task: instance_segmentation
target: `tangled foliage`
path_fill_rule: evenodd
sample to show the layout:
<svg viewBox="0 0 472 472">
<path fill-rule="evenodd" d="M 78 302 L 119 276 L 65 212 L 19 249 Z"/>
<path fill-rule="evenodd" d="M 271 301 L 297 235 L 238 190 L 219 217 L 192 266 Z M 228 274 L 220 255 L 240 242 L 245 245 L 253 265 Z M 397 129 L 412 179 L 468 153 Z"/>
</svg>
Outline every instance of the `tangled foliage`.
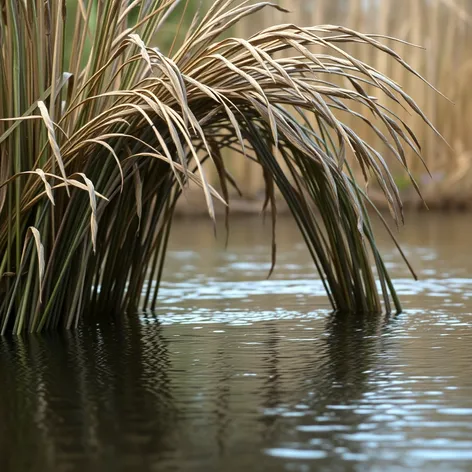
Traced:
<svg viewBox="0 0 472 472">
<path fill-rule="evenodd" d="M 419 145 L 409 127 L 389 111 L 373 93 L 403 105 L 427 120 L 411 98 L 395 82 L 344 51 L 345 43 L 360 42 L 391 56 L 403 67 L 416 74 L 395 52 L 382 44 L 381 38 L 330 25 L 303 28 L 290 24 L 274 26 L 245 39 L 225 35 L 238 21 L 265 8 L 282 8 L 266 2 L 254 4 L 240 0 L 215 0 L 210 8 L 195 18 L 184 39 L 167 54 L 152 46 L 179 0 L 79 0 L 73 29 L 73 47 L 65 60 L 66 8 L 61 0 L 6 1 L 2 3 L 0 19 L 0 250 L 0 331 L 21 332 L 75 326 L 83 313 L 154 308 L 176 201 L 192 182 L 202 188 L 211 219 L 216 199 L 229 206 L 230 187 L 237 187 L 221 151 L 227 147 L 238 151 L 241 159 L 252 159 L 262 166 L 266 187 L 266 206 L 270 208 L 275 236 L 276 188 L 285 199 L 303 235 L 334 308 L 349 311 L 376 312 L 400 305 L 375 243 L 367 210 L 370 201 L 354 177 L 353 161 L 367 179 L 377 179 L 396 219 L 401 219 L 401 203 L 397 188 L 380 152 L 344 124 L 341 116 L 346 113 L 369 125 L 389 152 L 407 169 L 405 147 L 419 154 Z M 215 168 L 219 177 L 218 190 L 210 185 L 203 163 Z M 381 283 L 378 291 L 374 272 Z"/>
</svg>

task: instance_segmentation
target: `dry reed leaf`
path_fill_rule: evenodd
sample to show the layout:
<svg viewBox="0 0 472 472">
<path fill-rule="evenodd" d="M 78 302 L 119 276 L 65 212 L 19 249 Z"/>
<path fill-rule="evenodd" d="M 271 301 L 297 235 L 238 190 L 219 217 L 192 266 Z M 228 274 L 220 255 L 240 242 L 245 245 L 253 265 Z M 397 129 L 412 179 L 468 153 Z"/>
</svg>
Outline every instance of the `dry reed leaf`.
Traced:
<svg viewBox="0 0 472 472">
<path fill-rule="evenodd" d="M 41 241 L 41 237 L 39 232 L 36 227 L 30 226 L 29 229 L 33 235 L 35 242 L 37 252 L 38 264 L 39 293 L 39 302 L 42 303 L 42 291 L 43 281 L 45 269 L 45 264 L 44 247 Z"/>
</svg>

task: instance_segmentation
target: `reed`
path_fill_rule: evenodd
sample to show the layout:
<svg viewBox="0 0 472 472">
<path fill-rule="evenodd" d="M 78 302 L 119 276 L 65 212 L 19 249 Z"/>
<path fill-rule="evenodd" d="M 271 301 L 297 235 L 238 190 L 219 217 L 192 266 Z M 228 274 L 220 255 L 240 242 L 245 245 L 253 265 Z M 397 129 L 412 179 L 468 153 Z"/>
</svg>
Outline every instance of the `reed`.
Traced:
<svg viewBox="0 0 472 472">
<path fill-rule="evenodd" d="M 414 178 L 421 182 L 423 198 L 430 207 L 452 204 L 463 205 L 472 203 L 472 136 L 469 129 L 472 121 L 472 99 L 468 85 L 472 79 L 472 51 L 469 46 L 472 42 L 472 1 L 465 0 L 279 0 L 279 4 L 292 10 L 283 20 L 279 12 L 273 11 L 257 16 L 250 21 L 244 20 L 238 24 L 238 34 L 244 36 L 278 22 L 293 22 L 300 25 L 321 24 L 339 24 L 356 30 L 398 38 L 421 47 L 413 47 L 407 43 L 394 44 L 394 40 L 385 39 L 385 44 L 392 47 L 417 71 L 425 77 L 451 101 L 446 100 L 430 88 L 424 87 L 420 80 L 399 65 L 393 58 L 374 48 L 367 48 L 361 43 L 349 45 L 346 50 L 397 82 L 413 97 L 419 106 L 433 122 L 445 140 L 440 143 L 430 127 L 418 116 L 412 116 L 399 104 L 390 104 L 389 108 L 409 124 L 421 144 L 423 157 L 430 171 L 431 177 L 412 151 L 405 154 Z M 395 165 L 395 160 L 386 148 L 381 148 L 405 203 L 423 206 L 409 178 L 401 168 Z M 250 166 L 241 166 L 235 170 L 235 175 L 247 184 L 241 189 L 249 196 L 258 194 L 263 185 L 262 178 L 257 176 L 257 170 Z M 368 124 L 358 123 L 354 117 L 343 116 L 343 122 L 350 127 L 355 126 L 356 132 L 371 143 L 378 144 Z M 375 197 L 375 184 L 370 189 Z M 381 104 L 386 103 L 379 97 Z"/>
<path fill-rule="evenodd" d="M 214 201 L 228 205 L 230 187 L 237 187 L 221 151 L 235 149 L 240 160 L 253 160 L 262 168 L 266 198 L 264 206 L 271 209 L 273 232 L 273 260 L 275 264 L 276 205 L 275 188 L 283 195 L 301 231 L 333 305 L 337 310 L 375 312 L 401 308 L 373 235 L 367 211 L 370 201 L 354 174 L 354 160 L 365 178 L 378 182 L 397 222 L 402 220 L 402 208 L 397 186 L 380 153 L 356 132 L 354 123 L 368 127 L 408 173 L 407 148 L 419 155 L 417 140 L 401 117 L 396 117 L 384 104 L 401 105 L 430 126 L 429 122 L 415 102 L 393 81 L 347 52 L 345 47 L 362 45 L 387 56 L 415 78 L 420 76 L 380 37 L 337 26 L 299 27 L 289 24 L 267 27 L 247 40 L 223 35 L 239 21 L 263 10 L 285 13 L 280 6 L 236 0 L 215 0 L 206 11 L 197 12 L 189 28 L 177 21 L 176 38 L 164 52 L 155 46 L 175 7 L 191 5 L 177 0 L 79 0 L 74 18 L 68 18 L 66 4 L 58 0 L 4 1 L 0 16 L 0 214 L 0 333 L 75 327 L 84 313 L 113 313 L 155 307 L 175 205 L 192 181 L 204 194 L 210 218 L 215 218 Z M 219 175 L 219 188 L 210 185 L 205 164 Z M 66 51 L 66 37 L 72 37 L 72 50 Z M 378 293 L 375 273 L 381 283 Z"/>
</svg>

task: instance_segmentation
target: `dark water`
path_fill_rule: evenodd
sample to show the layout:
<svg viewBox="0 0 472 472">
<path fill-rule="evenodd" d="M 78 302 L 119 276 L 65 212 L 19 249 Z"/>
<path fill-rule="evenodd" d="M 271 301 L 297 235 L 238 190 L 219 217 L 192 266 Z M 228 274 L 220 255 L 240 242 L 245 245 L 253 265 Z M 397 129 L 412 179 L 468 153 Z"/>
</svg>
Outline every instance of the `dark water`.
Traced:
<svg viewBox="0 0 472 472">
<path fill-rule="evenodd" d="M 0 471 L 301 471 L 472 471 L 472 257 L 470 247 L 472 220 L 469 216 L 410 216 L 400 239 L 423 280 L 414 283 L 387 239 L 381 243 L 406 308 L 405 314 L 387 319 L 331 316 L 323 291 L 295 228 L 289 220 L 280 222 L 278 269 L 270 281 L 264 280 L 270 265 L 268 229 L 262 228 L 258 220 L 235 220 L 228 250 L 213 239 L 211 227 L 199 221 L 176 222 L 158 313 L 81 328 L 79 332 L 0 341 Z"/>
</svg>

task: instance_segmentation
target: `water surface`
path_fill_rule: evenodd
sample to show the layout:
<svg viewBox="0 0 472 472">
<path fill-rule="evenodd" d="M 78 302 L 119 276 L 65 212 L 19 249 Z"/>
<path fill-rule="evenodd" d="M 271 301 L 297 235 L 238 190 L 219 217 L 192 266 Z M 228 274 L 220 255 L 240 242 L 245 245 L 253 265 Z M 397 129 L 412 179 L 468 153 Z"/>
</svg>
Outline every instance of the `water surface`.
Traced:
<svg viewBox="0 0 472 472">
<path fill-rule="evenodd" d="M 224 234 L 215 242 L 211 226 L 199 220 L 176 221 L 157 312 L 84 326 L 78 332 L 0 340 L 0 470 L 17 472 L 92 471 L 382 471 L 472 471 L 472 256 L 470 252 L 471 218 L 463 216 L 417 215 L 409 217 L 399 239 L 422 280 L 415 283 L 385 235 L 379 242 L 406 309 L 402 315 L 385 318 L 332 316 L 321 284 L 294 225 L 289 219 L 279 221 L 278 266 L 271 280 L 265 280 L 270 266 L 270 228 L 263 227 L 258 219 L 234 219 L 229 247 L 224 248 Z"/>
</svg>

